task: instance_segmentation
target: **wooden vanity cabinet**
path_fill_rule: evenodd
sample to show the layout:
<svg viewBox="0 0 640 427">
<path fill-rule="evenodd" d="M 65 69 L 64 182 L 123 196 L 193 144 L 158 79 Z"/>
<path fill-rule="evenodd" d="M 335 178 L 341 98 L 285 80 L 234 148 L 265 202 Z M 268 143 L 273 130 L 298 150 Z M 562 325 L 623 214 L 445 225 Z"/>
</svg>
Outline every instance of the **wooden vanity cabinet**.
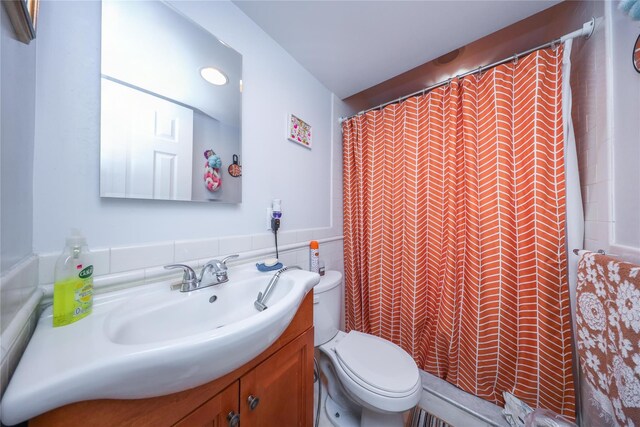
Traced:
<svg viewBox="0 0 640 427">
<path fill-rule="evenodd" d="M 313 328 L 250 371 L 240 379 L 240 410 L 242 427 L 303 426 L 313 426 Z"/>
<path fill-rule="evenodd" d="M 134 400 L 99 400 L 79 402 L 55 409 L 30 420 L 28 425 L 33 427 L 82 426 L 136 426 L 219 427 L 234 426 L 249 427 L 260 426 L 311 427 L 313 422 L 313 310 L 312 291 L 305 298 L 290 325 L 274 344 L 254 359 L 236 370 L 214 381 L 192 389 L 160 397 Z"/>
<path fill-rule="evenodd" d="M 219 427 L 231 425 L 231 418 L 236 416 L 239 420 L 238 399 L 239 393 L 238 382 L 235 382 L 177 423 L 175 427 Z"/>
</svg>

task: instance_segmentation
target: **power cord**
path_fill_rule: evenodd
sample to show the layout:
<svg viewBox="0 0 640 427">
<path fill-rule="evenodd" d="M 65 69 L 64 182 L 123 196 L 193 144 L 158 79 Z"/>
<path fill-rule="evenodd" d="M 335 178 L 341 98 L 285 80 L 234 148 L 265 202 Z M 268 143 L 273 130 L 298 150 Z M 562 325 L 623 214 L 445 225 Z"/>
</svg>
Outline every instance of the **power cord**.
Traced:
<svg viewBox="0 0 640 427">
<path fill-rule="evenodd" d="M 279 258 L 278 247 L 277 233 L 279 228 L 280 228 L 280 219 L 278 218 L 272 218 L 271 221 L 271 228 L 274 234 L 275 244 L 276 254 L 276 258 Z"/>
</svg>

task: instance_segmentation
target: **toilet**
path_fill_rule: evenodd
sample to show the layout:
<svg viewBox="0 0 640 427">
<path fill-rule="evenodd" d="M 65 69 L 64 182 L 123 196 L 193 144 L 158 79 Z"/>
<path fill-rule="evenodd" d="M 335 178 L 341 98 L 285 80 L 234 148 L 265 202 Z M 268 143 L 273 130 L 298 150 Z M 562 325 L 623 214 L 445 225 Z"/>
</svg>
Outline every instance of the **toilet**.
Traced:
<svg viewBox="0 0 640 427">
<path fill-rule="evenodd" d="M 398 346 L 379 337 L 355 331 L 347 333 L 339 330 L 341 306 L 341 292 L 342 274 L 336 271 L 328 271 L 314 288 L 314 339 L 319 361 L 321 374 L 326 380 L 326 387 L 323 386 L 323 393 L 328 392 L 324 409 L 330 422 L 338 427 L 375 426 L 403 426 L 402 414 L 419 403 L 422 390 L 421 378 L 417 366 L 412 357 Z"/>
</svg>

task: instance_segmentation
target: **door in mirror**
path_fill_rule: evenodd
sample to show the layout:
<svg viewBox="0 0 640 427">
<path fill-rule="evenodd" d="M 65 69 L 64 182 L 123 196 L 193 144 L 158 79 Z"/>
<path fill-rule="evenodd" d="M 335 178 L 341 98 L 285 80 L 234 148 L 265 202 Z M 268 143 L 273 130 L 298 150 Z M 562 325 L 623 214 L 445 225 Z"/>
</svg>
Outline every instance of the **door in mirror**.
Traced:
<svg viewBox="0 0 640 427">
<path fill-rule="evenodd" d="M 100 193 L 102 197 L 234 203 L 241 203 L 242 179 L 240 172 L 235 173 L 241 162 L 241 103 L 242 55 L 163 1 L 135 1 L 103 0 L 102 4 Z"/>
</svg>

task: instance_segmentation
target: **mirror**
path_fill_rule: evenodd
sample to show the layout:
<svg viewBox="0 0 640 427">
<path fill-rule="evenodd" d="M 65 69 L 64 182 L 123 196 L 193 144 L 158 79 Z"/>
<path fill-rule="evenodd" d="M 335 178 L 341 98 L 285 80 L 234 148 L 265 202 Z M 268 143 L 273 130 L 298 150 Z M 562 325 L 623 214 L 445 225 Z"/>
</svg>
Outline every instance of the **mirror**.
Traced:
<svg viewBox="0 0 640 427">
<path fill-rule="evenodd" d="M 640 73 L 640 36 L 638 36 L 634 45 L 634 47 L 632 57 L 633 64 L 636 71 Z"/>
<path fill-rule="evenodd" d="M 102 8 L 100 197 L 224 202 L 241 203 L 241 118 L 242 56 L 227 45 L 165 3 L 158 1 L 131 1 L 103 0 Z"/>
</svg>

